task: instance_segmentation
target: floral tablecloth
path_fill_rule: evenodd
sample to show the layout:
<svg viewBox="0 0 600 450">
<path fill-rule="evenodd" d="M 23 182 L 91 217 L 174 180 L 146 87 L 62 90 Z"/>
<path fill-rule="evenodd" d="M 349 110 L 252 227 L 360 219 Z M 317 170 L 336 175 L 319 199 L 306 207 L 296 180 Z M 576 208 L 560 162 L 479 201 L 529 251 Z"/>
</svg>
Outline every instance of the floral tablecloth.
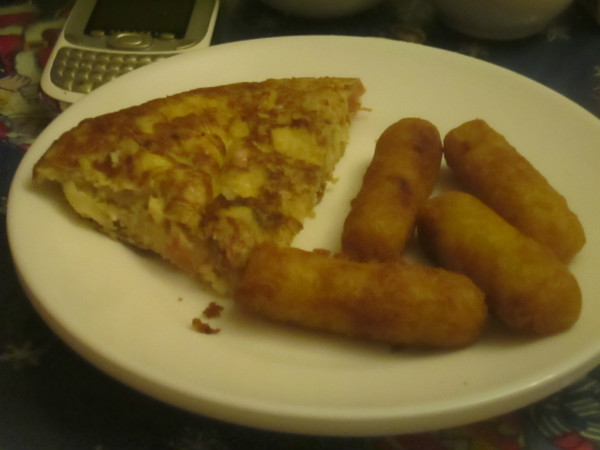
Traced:
<svg viewBox="0 0 600 450">
<path fill-rule="evenodd" d="M 70 350 L 48 329 L 32 308 L 18 282 L 12 266 L 6 234 L 6 203 L 11 178 L 22 156 L 39 133 L 56 115 L 56 106 L 39 94 L 39 82 L 42 70 L 70 7 L 67 0 L 49 0 L 36 2 L 0 0 L 0 256 L 0 450 L 73 450 L 170 449 L 174 450 L 211 449 L 291 449 L 522 450 L 590 450 L 600 448 L 600 368 L 554 395 L 526 408 L 492 419 L 456 428 L 406 435 L 356 438 L 343 438 L 293 435 L 246 428 L 191 414 L 156 401 L 125 387 L 89 365 Z M 388 0 L 369 11 L 350 18 L 316 22 L 287 17 L 253 0 L 223 0 L 213 39 L 213 44 L 259 37 L 298 34 L 337 34 L 375 36 L 412 41 L 470 55 L 506 67 L 536 80 L 560 92 L 596 115 L 600 115 L 600 26 L 579 4 L 575 4 L 543 32 L 530 38 L 512 42 L 479 41 L 456 33 L 438 22 L 427 0 Z"/>
</svg>

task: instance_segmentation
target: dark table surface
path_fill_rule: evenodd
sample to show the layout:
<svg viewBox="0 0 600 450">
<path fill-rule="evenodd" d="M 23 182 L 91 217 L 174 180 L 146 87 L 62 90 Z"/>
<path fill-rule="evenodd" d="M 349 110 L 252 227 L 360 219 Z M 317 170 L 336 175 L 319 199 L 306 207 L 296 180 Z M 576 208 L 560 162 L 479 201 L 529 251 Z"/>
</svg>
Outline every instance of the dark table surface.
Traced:
<svg viewBox="0 0 600 450">
<path fill-rule="evenodd" d="M 1 0 L 0 5 L 0 213 L 2 217 L 0 245 L 0 450 L 15 450 L 226 449 L 456 449 L 491 450 L 544 449 L 587 450 L 600 448 L 600 368 L 561 391 L 535 404 L 496 418 L 455 428 L 408 435 L 347 438 L 293 435 L 247 428 L 188 413 L 146 397 L 110 378 L 88 364 L 64 345 L 42 321 L 30 305 L 14 273 L 6 236 L 5 215 L 10 182 L 22 155 L 54 115 L 38 94 L 40 74 L 55 38 L 62 26 L 70 5 L 62 0 L 31 2 Z M 361 14 L 343 19 L 315 21 L 285 16 L 254 0 L 222 0 L 212 44 L 264 37 L 310 34 L 333 34 L 382 37 L 415 42 L 469 55 L 507 68 L 531 78 L 563 94 L 595 115 L 600 115 L 600 26 L 579 4 L 575 4 L 542 32 L 526 39 L 504 42 L 477 40 L 448 29 L 438 21 L 430 4 L 425 0 L 388 0 Z"/>
</svg>

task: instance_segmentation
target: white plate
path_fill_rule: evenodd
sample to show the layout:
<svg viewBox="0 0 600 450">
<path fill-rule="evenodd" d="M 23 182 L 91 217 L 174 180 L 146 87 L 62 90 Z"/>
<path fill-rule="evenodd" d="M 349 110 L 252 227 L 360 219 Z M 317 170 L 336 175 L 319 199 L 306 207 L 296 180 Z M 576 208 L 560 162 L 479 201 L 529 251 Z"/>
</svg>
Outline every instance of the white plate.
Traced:
<svg viewBox="0 0 600 450">
<path fill-rule="evenodd" d="M 318 434 L 359 435 L 422 431 L 472 422 L 527 405 L 567 385 L 600 362 L 600 310 L 598 278 L 600 217 L 597 208 L 600 122 L 582 108 L 541 85 L 506 70 L 468 57 L 413 44 L 370 38 L 330 37 L 290 37 L 231 43 L 175 57 L 131 73 L 93 92 L 57 118 L 30 148 L 16 174 L 8 203 L 9 239 L 17 269 L 35 307 L 61 338 L 92 363 L 121 381 L 159 399 L 205 415 L 245 425 L 290 432 Z M 315 215 L 295 241 L 297 246 L 337 248 L 342 222 L 379 134 L 391 123 L 403 117 L 420 116 L 436 124 L 443 135 L 451 128 L 476 117 L 484 118 L 516 145 L 567 198 L 587 229 L 588 244 L 571 265 L 583 289 L 584 303 L 582 318 L 569 332 L 545 339 L 528 341 L 491 328 L 478 343 L 466 349 L 446 352 L 399 351 L 265 322 L 238 312 L 229 299 L 216 299 L 226 307 L 222 318 L 211 321 L 222 333 L 209 336 L 192 331 L 190 324 L 214 298 L 191 279 L 159 260 L 108 239 L 75 216 L 56 191 L 31 185 L 31 168 L 53 140 L 82 119 L 149 99 L 201 86 L 272 77 L 321 75 L 358 76 L 365 84 L 364 106 L 372 110 L 360 112 L 353 125 L 350 144 L 337 169 L 338 183 L 329 188 Z"/>
</svg>

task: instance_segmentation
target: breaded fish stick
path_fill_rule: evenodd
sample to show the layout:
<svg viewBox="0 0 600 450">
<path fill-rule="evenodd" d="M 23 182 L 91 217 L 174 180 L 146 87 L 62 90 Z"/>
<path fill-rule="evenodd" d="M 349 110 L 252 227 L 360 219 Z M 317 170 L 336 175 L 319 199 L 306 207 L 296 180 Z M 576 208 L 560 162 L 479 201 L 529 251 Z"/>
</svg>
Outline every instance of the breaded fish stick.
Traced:
<svg viewBox="0 0 600 450">
<path fill-rule="evenodd" d="M 244 309 L 273 320 L 354 337 L 358 337 L 391 344 L 449 348 L 469 344 L 477 338 L 486 321 L 487 309 L 482 292 L 466 277 L 441 269 L 395 262 L 385 263 L 361 263 L 342 257 L 333 257 L 322 251 L 310 252 L 293 248 L 279 248 L 271 244 L 264 244 L 253 250 L 246 270 L 234 294 L 235 301 Z"/>
<path fill-rule="evenodd" d="M 570 210 L 564 197 L 558 193 L 538 171 L 500 134 L 494 130 L 484 120 L 473 120 L 462 125 L 449 132 L 444 139 L 444 156 L 448 165 L 469 190 L 506 220 L 525 234 L 548 247 L 564 262 L 568 262 L 585 244 L 585 236 L 583 228 L 576 215 Z"/>
<path fill-rule="evenodd" d="M 438 174 L 442 156 L 442 147 L 440 135 L 435 126 L 425 120 L 414 118 L 407 118 L 394 123 L 384 131 L 377 142 L 373 158 L 363 178 L 361 189 L 351 205 L 351 210 L 345 221 L 342 236 L 342 251 L 352 258 L 361 261 L 375 260 L 384 261 L 398 260 L 413 233 L 417 210 L 420 204 L 429 197 Z"/>
<path fill-rule="evenodd" d="M 547 248 L 520 232 L 474 196 L 460 192 L 446 192 L 429 200 L 419 215 L 417 230 L 419 240 L 424 249 L 444 267 L 467 275 L 485 292 L 490 312 L 509 328 L 541 335 L 546 335 L 566 330 L 578 320 L 581 308 L 581 293 L 577 281 L 562 262 Z"/>
</svg>

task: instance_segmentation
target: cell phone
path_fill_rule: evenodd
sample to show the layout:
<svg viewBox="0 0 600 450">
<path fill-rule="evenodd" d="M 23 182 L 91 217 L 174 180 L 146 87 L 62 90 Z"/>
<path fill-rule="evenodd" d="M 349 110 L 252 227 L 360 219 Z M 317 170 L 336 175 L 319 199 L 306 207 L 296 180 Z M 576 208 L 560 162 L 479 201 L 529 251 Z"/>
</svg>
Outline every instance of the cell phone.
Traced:
<svg viewBox="0 0 600 450">
<path fill-rule="evenodd" d="M 96 88 L 125 73 L 160 59 L 210 45 L 220 0 L 76 0 L 44 69 L 40 84 L 44 93 L 50 97 L 66 104 L 72 103 Z"/>
</svg>

